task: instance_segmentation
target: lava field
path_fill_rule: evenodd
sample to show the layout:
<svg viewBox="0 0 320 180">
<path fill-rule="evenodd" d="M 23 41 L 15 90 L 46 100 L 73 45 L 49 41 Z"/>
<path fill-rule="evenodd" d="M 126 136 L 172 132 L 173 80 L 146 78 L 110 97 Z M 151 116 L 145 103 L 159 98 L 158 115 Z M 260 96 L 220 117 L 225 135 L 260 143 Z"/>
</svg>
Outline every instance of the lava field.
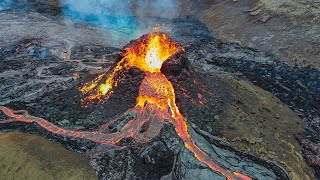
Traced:
<svg viewBox="0 0 320 180">
<path fill-rule="evenodd" d="M 131 41 L 123 47 L 116 47 L 94 44 L 83 44 L 72 47 L 69 52 L 65 51 L 60 57 L 49 50 L 54 48 L 40 38 L 30 38 L 2 45 L 0 53 L 0 132 L 20 131 L 44 137 L 59 144 L 68 149 L 82 154 L 88 158 L 99 179 L 213 179 L 217 180 L 252 179 L 262 180 L 267 179 L 277 179 L 281 180 L 292 179 L 283 164 L 238 149 L 225 138 L 221 138 L 223 131 L 214 125 L 231 103 L 241 101 L 234 98 L 233 93 L 219 78 L 226 76 L 239 80 L 245 80 L 268 92 L 285 104 L 303 120 L 305 131 L 292 135 L 301 146 L 305 162 L 314 169 L 316 178 L 320 176 L 320 71 L 312 68 L 300 68 L 287 64 L 271 54 L 265 53 L 253 48 L 244 47 L 235 43 L 224 43 L 218 39 L 207 29 L 206 25 L 191 17 L 170 19 L 153 17 L 160 24 L 171 24 L 173 28 L 169 33 L 164 33 L 158 28 Z"/>
</svg>

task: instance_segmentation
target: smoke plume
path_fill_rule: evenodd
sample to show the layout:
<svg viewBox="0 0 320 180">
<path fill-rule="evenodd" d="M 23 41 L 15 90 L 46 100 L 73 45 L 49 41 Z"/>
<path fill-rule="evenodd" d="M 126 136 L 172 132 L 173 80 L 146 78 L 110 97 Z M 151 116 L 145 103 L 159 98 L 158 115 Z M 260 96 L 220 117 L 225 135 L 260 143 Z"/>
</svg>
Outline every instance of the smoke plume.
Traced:
<svg viewBox="0 0 320 180">
<path fill-rule="evenodd" d="M 153 27 L 159 24 L 155 21 L 151 21 L 149 17 L 156 17 L 173 18 L 177 16 L 177 0 L 60 0 L 63 7 L 63 12 L 66 17 L 71 18 L 72 21 L 92 24 L 103 28 L 124 32 L 132 37 L 140 36 L 144 32 L 146 27 Z"/>
<path fill-rule="evenodd" d="M 0 2 L 0 11 L 3 10 L 9 9 L 11 7 L 12 1 L 10 0 L 2 0 L 2 2 Z"/>
</svg>

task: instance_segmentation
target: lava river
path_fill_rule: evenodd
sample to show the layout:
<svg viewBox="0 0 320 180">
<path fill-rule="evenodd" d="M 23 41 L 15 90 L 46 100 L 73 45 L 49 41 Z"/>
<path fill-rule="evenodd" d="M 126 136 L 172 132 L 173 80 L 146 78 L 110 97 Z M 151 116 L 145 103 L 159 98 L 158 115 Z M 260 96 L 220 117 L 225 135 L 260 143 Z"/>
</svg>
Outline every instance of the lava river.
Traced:
<svg viewBox="0 0 320 180">
<path fill-rule="evenodd" d="M 31 116 L 26 110 L 15 111 L 3 106 L 0 109 L 10 119 L 0 122 L 2 124 L 17 122 L 36 123 L 51 132 L 62 135 L 71 137 L 82 138 L 103 144 L 110 144 L 115 145 L 125 138 L 132 138 L 136 143 L 143 144 L 149 142 L 159 134 L 165 121 L 170 122 L 175 128 L 176 132 L 184 142 L 185 147 L 191 151 L 198 160 L 205 164 L 213 170 L 218 172 L 225 176 L 228 180 L 242 179 L 247 180 L 252 179 L 245 175 L 226 169 L 197 146 L 192 140 L 188 131 L 188 127 L 181 112 L 179 110 L 175 102 L 176 98 L 174 88 L 171 83 L 161 71 L 161 68 L 164 62 L 178 51 L 184 51 L 180 45 L 171 39 L 164 33 L 153 32 L 145 35 L 124 49 L 123 58 L 116 64 L 111 73 L 103 73 L 91 82 L 85 84 L 80 90 L 84 97 L 81 100 L 83 106 L 89 106 L 91 102 L 96 101 L 103 102 L 107 101 L 112 94 L 115 87 L 117 87 L 121 80 L 115 79 L 116 75 L 124 69 L 130 67 L 135 67 L 140 69 L 145 72 L 145 76 L 140 85 L 139 90 L 139 94 L 136 100 L 136 105 L 131 109 L 116 119 L 112 120 L 95 131 L 74 131 L 61 128 L 53 124 L 42 118 Z M 120 118 L 125 116 L 130 113 L 135 113 L 134 118 L 128 121 L 118 132 L 108 133 L 106 131 L 110 125 L 116 123 Z M 146 130 L 141 130 L 147 126 Z"/>
</svg>

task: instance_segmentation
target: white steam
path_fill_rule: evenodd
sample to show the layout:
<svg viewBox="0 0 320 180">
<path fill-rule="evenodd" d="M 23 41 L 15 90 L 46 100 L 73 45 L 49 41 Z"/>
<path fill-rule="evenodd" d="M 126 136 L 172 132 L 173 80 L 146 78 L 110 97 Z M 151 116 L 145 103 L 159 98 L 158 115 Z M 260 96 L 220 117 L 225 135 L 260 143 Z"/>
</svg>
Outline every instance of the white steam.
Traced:
<svg viewBox="0 0 320 180">
<path fill-rule="evenodd" d="M 144 33 L 143 29 L 146 27 L 156 26 L 159 23 L 154 20 L 150 20 L 150 17 L 158 17 L 173 18 L 177 16 L 177 0 L 61 0 L 61 4 L 64 8 L 64 14 L 69 17 L 74 21 L 90 23 L 104 28 L 112 29 L 124 32 L 130 35 L 136 34 L 140 34 Z"/>
</svg>

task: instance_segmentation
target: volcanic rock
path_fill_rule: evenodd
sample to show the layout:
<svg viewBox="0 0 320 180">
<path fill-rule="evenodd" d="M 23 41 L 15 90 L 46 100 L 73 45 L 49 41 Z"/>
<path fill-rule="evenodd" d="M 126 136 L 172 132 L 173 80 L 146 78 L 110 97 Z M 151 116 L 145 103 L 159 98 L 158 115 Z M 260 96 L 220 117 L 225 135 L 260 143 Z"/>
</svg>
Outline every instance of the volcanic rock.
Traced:
<svg viewBox="0 0 320 180">
<path fill-rule="evenodd" d="M 172 56 L 170 57 L 162 64 L 161 71 L 164 75 L 169 76 L 176 76 L 180 75 L 183 69 L 183 68 L 187 68 L 187 58 L 185 54 L 184 50 L 180 50 Z"/>
<path fill-rule="evenodd" d="M 159 18 L 159 22 L 175 24 L 171 36 L 185 47 L 191 70 L 186 68 L 172 59 L 172 68 L 182 73 L 173 74 L 170 65 L 164 66 L 170 76 L 170 80 L 174 86 L 177 97 L 176 101 L 187 121 L 191 135 L 200 147 L 225 166 L 233 170 L 242 172 L 246 170 L 258 179 L 289 179 L 286 173 L 288 171 L 291 178 L 312 177 L 312 171 L 302 162 L 297 143 L 292 139 L 292 135 L 301 131 L 301 121 L 281 103 L 272 96 L 251 84 L 220 78 L 221 74 L 231 75 L 237 78 L 246 79 L 271 92 L 298 113 L 305 121 L 310 136 L 317 140 L 315 132 L 320 126 L 316 123 L 318 102 L 318 71 L 307 69 L 298 69 L 279 62 L 271 55 L 235 44 L 223 43 L 214 38 L 203 24 L 192 18 L 168 20 Z M 18 14 L 9 12 L 4 14 L 3 27 L 0 32 L 7 39 L 1 40 L 5 45 L 0 57 L 1 105 L 5 105 L 13 109 L 27 109 L 33 116 L 43 117 L 55 124 L 61 124 L 62 128 L 82 130 L 95 130 L 99 125 L 104 124 L 133 106 L 139 83 L 144 76 L 138 69 L 127 69 L 121 77 L 127 79 L 117 89 L 113 96 L 104 104 L 85 109 L 80 107 L 78 87 L 83 83 L 91 80 L 102 72 L 107 72 L 110 65 L 116 61 L 119 49 L 109 47 L 111 43 L 107 36 L 96 28 L 85 26 L 76 26 L 71 30 L 55 19 L 48 20 L 48 18 L 34 13 L 27 14 L 23 20 Z M 118 143 L 126 149 L 116 150 L 111 146 L 103 146 L 80 139 L 63 137 L 48 132 L 34 124 L 15 123 L 0 127 L 3 130 L 32 132 L 55 141 L 70 149 L 81 152 L 89 156 L 99 179 L 118 179 L 161 178 L 174 179 L 211 178 L 215 179 L 224 178 L 198 161 L 191 152 L 184 148 L 183 141 L 176 135 L 172 126 L 166 124 L 160 136 L 148 145 L 138 145 L 126 139 Z M 25 47 L 30 42 L 23 40 L 35 37 L 37 33 L 42 37 L 40 43 L 31 40 L 36 49 L 47 48 L 50 56 L 42 60 L 35 58 L 24 49 L 16 52 L 16 47 Z M 292 153 L 287 152 L 286 157 L 293 157 L 292 162 L 302 163 L 302 168 L 288 164 L 288 160 L 280 153 L 292 148 Z M 159 156 L 165 154 L 167 166 L 159 173 L 156 167 L 164 167 Z M 65 48 L 71 56 L 70 61 L 62 61 Z M 154 167 L 145 172 L 138 168 L 141 164 Z M 300 124 L 288 123 L 289 117 Z M 272 139 L 280 143 L 275 149 Z M 292 172 L 295 168 L 302 175 L 300 176 Z M 229 144 L 217 136 L 231 140 Z M 280 128 L 275 129 L 273 125 L 278 123 Z M 18 26 L 13 21 L 22 21 Z M 6 118 L 0 113 L 0 120 Z M 234 136 L 244 137 L 238 139 Z M 269 118 L 273 123 L 268 123 Z M 263 117 L 257 116 L 262 113 Z M 258 123 L 258 127 L 253 123 Z"/>
<path fill-rule="evenodd" d="M 231 105 L 236 98 L 232 98 L 239 90 L 232 88 L 225 82 L 219 81 L 218 78 L 210 77 L 203 78 L 201 74 L 196 73 L 191 76 L 191 71 L 183 67 L 179 76 L 170 76 L 177 92 L 178 104 L 182 109 L 184 114 L 190 121 L 190 127 L 193 127 L 192 123 L 200 128 L 195 128 L 196 132 L 190 130 L 198 145 L 202 147 L 220 162 L 227 167 L 236 167 L 233 160 L 240 161 L 245 161 L 242 167 L 236 170 L 246 169 L 247 163 L 258 163 L 254 166 L 259 167 L 260 171 L 255 172 L 256 177 L 277 177 L 287 178 L 286 174 L 276 166 L 266 166 L 266 168 L 257 164 L 269 164 L 263 160 L 254 160 L 236 151 L 230 146 L 225 144 L 220 140 L 211 139 L 213 137 L 201 134 L 201 136 L 197 135 L 202 129 L 215 135 L 223 133 L 217 127 L 224 127 L 217 122 L 224 118 L 224 111 L 229 114 L 229 102 Z M 222 176 L 213 172 L 209 169 L 204 170 L 205 166 L 192 156 L 190 152 L 185 149 L 182 142 L 171 127 L 166 126 L 160 136 L 158 137 L 160 141 L 158 145 L 150 144 L 143 147 L 143 150 L 133 144 L 122 142 L 126 145 L 128 149 L 114 152 L 111 146 L 105 149 L 112 149 L 107 154 L 98 155 L 98 158 L 92 158 L 92 163 L 98 174 L 99 179 L 110 178 L 114 173 L 113 179 L 118 179 L 147 178 L 152 177 L 156 179 L 164 176 L 186 178 L 199 177 L 199 172 L 206 177 L 222 178 Z M 96 109 L 91 108 L 87 109 L 79 109 L 79 97 L 69 96 L 76 93 L 78 80 L 71 80 L 72 83 L 64 84 L 67 88 L 62 91 L 58 88 L 53 88 L 51 93 L 43 93 L 39 98 L 35 96 L 27 101 L 29 102 L 11 103 L 11 107 L 15 109 L 26 109 L 38 116 L 43 117 L 57 123 L 64 122 L 66 118 L 70 123 L 62 125 L 72 129 L 81 126 L 85 129 L 95 127 L 116 115 L 130 108 L 134 103 L 137 86 L 141 80 L 141 71 L 135 68 L 130 68 L 121 75 L 124 79 L 121 85 L 115 93 L 122 96 L 114 96 L 107 103 Z M 77 150 L 81 152 L 90 152 L 92 148 L 92 144 L 87 144 L 79 139 L 71 139 L 55 136 L 49 133 L 44 132 L 40 127 L 28 126 L 22 131 L 28 131 L 32 130 L 45 137 L 52 138 L 69 148 Z M 145 163 L 157 167 L 163 167 L 162 160 L 159 159 L 159 154 L 166 154 L 167 159 L 169 164 L 177 160 L 176 164 L 168 166 L 166 170 L 161 172 L 154 172 L 158 168 L 153 168 L 146 172 L 142 172 L 137 167 L 141 166 Z M 55 63 L 56 70 L 52 72 L 60 72 L 50 76 L 63 76 L 70 75 L 77 65 L 71 62 Z M 16 70 L 28 68 L 32 68 L 36 64 L 31 64 L 27 66 L 17 66 L 15 65 L 29 63 L 25 62 L 14 61 Z M 29 78 L 38 78 L 35 76 L 32 75 L 28 76 L 22 76 L 6 77 L 16 79 L 22 82 Z M 190 94 L 189 98 L 185 97 L 182 90 L 178 88 L 178 85 L 185 87 Z M 278 158 L 267 156 L 262 156 L 268 159 L 280 162 Z M 249 140 L 260 138 L 259 135 L 254 134 L 253 136 L 248 136 Z M 48 76 L 49 71 L 40 71 L 40 73 L 33 73 Z M 3 67 L 12 67 L 13 63 L 3 63 Z M 89 76 L 93 76 L 85 72 L 81 72 L 81 77 Z M 213 153 L 214 151 L 228 155 L 226 157 Z M 299 128 L 292 128 L 298 131 L 290 132 L 289 136 L 299 131 Z M 247 131 L 237 131 L 242 137 Z M 217 143 L 217 146 L 210 145 L 207 141 Z M 242 149 L 242 151 L 250 153 L 257 153 L 254 151 L 250 151 Z M 43 66 L 47 68 L 45 64 L 40 63 L 36 66 Z M 196 99 L 197 104 L 192 104 L 192 99 Z M 270 117 L 274 116 L 273 112 L 266 111 L 266 113 L 271 113 Z M 264 107 L 263 105 L 262 109 L 272 109 L 272 107 Z M 6 93 L 17 94 L 14 90 Z M 240 148 L 241 146 L 232 142 L 233 145 Z M 279 152 L 283 152 L 285 147 L 281 147 Z M 11 129 L 15 126 L 9 126 L 4 129 Z M 289 127 L 293 127 L 293 124 L 285 124 Z M 246 101 L 252 94 L 242 100 Z M 202 138 L 202 136 L 207 136 L 208 140 Z M 290 170 L 290 165 L 284 167 Z M 34 86 L 34 88 L 40 88 L 41 86 Z M 52 97 L 52 93 L 58 95 Z M 130 99 L 131 103 L 125 103 Z M 221 118 L 213 118 L 218 115 Z M 231 124 L 227 123 L 227 129 Z M 283 140 L 287 140 L 284 134 Z M 5 83 L 13 82 L 6 80 Z M 74 65 L 65 66 L 70 63 Z M 272 174 L 268 169 L 272 169 Z M 275 129 L 276 134 L 279 130 Z M 133 78 L 139 78 L 134 81 Z M 219 157 L 225 157 L 219 160 Z M 183 172 L 189 172 L 184 175 Z M 4 73 L 8 72 L 3 69 Z M 209 83 L 213 81 L 217 83 Z M 93 157 L 97 157 L 93 153 Z M 308 171 L 303 173 L 308 174 Z M 126 171 L 122 172 L 124 168 Z"/>
</svg>

